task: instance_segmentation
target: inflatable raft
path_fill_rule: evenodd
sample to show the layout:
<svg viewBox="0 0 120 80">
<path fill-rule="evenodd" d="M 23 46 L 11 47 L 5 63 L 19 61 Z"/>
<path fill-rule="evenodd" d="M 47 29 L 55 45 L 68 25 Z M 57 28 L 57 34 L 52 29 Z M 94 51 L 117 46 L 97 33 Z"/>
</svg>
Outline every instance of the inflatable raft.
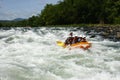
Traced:
<svg viewBox="0 0 120 80">
<path fill-rule="evenodd" d="M 64 42 L 60 41 L 57 41 L 57 45 L 63 47 L 63 48 L 67 48 L 71 49 L 78 48 L 86 50 L 90 48 L 91 47 L 91 43 L 87 42 L 88 41 L 84 42 L 79 42 L 69 45 L 65 45 Z"/>
</svg>

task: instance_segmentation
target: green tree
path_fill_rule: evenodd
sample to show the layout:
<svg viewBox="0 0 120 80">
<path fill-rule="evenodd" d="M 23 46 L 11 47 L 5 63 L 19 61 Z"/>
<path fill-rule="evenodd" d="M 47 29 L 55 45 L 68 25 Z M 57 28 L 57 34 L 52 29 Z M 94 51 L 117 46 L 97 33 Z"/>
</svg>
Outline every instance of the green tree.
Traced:
<svg viewBox="0 0 120 80">
<path fill-rule="evenodd" d="M 3 27 L 2 23 L 0 23 L 0 27 Z"/>
</svg>

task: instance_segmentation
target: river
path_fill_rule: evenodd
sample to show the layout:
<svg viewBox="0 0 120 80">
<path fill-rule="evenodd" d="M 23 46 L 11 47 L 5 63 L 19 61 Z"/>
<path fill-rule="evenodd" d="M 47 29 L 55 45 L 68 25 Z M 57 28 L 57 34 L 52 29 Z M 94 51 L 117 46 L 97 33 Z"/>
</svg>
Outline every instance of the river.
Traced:
<svg viewBox="0 0 120 80">
<path fill-rule="evenodd" d="M 82 30 L 77 30 L 74 28 L 47 28 L 44 27 L 40 28 L 28 28 L 30 29 L 22 28 L 13 28 L 6 30 L 5 30 L 1 28 L 0 31 L 0 80 L 120 80 L 120 42 L 116 42 L 110 41 L 106 39 L 103 39 L 99 36 L 93 37 L 95 38 L 90 38 L 90 35 L 86 35 L 85 32 L 81 31 Z M 75 36 L 76 35 L 82 35 L 86 36 L 88 41 L 92 43 L 92 47 L 88 50 L 76 49 L 71 50 L 67 49 L 63 49 L 63 48 L 56 45 L 56 41 L 61 40 L 59 41 L 64 41 L 68 36 L 69 32 L 73 32 Z"/>
</svg>

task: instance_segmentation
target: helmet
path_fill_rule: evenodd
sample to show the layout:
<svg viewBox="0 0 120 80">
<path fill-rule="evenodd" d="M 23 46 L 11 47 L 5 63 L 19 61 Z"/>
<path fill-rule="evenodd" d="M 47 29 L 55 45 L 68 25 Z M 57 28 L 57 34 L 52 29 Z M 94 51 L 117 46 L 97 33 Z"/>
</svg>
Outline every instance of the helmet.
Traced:
<svg viewBox="0 0 120 80">
<path fill-rule="evenodd" d="M 72 36 L 73 36 L 73 35 L 72 31 L 69 35 Z"/>
</svg>

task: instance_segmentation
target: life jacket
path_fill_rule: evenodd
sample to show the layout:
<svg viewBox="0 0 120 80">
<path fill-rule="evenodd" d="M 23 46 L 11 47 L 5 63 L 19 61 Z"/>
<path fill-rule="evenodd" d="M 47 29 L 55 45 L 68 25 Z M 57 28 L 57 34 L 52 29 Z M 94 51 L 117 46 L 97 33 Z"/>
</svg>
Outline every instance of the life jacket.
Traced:
<svg viewBox="0 0 120 80">
<path fill-rule="evenodd" d="M 71 44 L 72 44 L 74 38 L 72 37 L 68 37 L 65 41 L 65 43 L 66 45 Z"/>
<path fill-rule="evenodd" d="M 78 38 L 79 37 L 75 36 L 72 42 L 73 44 L 78 42 Z"/>
</svg>

